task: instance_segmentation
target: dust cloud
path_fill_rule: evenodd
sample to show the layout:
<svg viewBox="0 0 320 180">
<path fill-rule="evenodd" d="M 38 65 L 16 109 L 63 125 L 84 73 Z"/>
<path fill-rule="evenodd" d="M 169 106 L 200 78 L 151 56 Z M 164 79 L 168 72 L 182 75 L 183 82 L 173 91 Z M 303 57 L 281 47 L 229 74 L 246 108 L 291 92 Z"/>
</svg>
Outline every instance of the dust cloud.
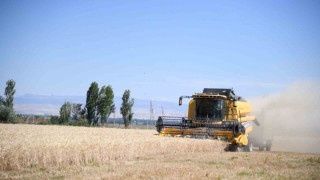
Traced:
<svg viewBox="0 0 320 180">
<path fill-rule="evenodd" d="M 260 123 L 259 127 L 255 126 L 254 132 L 252 134 L 258 138 L 268 139 L 272 140 L 272 144 L 271 151 L 278 151 L 294 152 L 307 153 L 320 153 L 320 82 L 308 81 L 303 82 L 296 82 L 289 85 L 284 92 L 273 94 L 266 96 L 257 98 L 249 99 L 249 101 L 252 105 L 252 115 L 255 115 Z"/>
</svg>

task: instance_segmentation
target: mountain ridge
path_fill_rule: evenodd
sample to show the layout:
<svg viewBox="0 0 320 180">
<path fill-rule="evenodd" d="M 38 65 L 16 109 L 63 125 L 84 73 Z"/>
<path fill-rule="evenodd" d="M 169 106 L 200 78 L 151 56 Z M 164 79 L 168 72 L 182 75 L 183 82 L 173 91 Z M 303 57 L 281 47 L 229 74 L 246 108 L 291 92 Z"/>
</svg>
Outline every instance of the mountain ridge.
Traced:
<svg viewBox="0 0 320 180">
<path fill-rule="evenodd" d="M 55 115 L 59 115 L 59 110 L 62 104 L 67 101 L 74 103 L 79 103 L 83 106 L 85 105 L 86 97 L 84 96 L 72 96 L 50 95 L 25 94 L 20 96 L 15 97 L 14 102 L 15 106 L 14 106 L 16 113 L 28 114 L 51 115 L 49 114 Z M 162 106 L 166 115 L 180 115 L 178 116 L 184 115 L 187 110 L 187 104 L 181 105 L 183 106 L 178 106 L 178 102 L 176 103 L 168 101 L 163 101 L 156 100 L 152 101 L 154 112 L 155 118 L 160 115 L 162 115 Z M 134 99 L 135 101 L 133 108 L 136 117 L 143 118 L 150 118 L 150 100 L 140 99 Z M 120 96 L 115 96 L 114 100 L 116 107 L 116 112 L 120 110 L 122 100 Z M 116 117 L 122 116 L 118 113 L 116 113 Z"/>
</svg>

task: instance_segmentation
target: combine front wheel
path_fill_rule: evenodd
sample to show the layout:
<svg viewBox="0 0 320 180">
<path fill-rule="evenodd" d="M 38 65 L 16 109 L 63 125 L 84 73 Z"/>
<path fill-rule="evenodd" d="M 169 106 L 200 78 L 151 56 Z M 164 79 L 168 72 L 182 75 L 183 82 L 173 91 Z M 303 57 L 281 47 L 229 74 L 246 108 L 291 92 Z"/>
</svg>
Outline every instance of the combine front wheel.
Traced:
<svg viewBox="0 0 320 180">
<path fill-rule="evenodd" d="M 243 147 L 241 147 L 236 144 L 229 144 L 227 150 L 233 152 L 242 152 L 243 151 Z"/>
</svg>

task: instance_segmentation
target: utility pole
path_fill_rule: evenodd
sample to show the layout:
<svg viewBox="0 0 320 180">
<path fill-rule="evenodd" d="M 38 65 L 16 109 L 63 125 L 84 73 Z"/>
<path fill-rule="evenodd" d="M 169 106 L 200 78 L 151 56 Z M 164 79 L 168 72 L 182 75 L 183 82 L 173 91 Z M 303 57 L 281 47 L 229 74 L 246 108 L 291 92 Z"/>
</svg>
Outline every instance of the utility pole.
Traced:
<svg viewBox="0 0 320 180">
<path fill-rule="evenodd" d="M 154 118 L 154 109 L 153 108 L 152 101 L 150 101 L 150 121 L 153 122 Z M 147 121 L 147 128 L 149 128 L 149 124 Z"/>
<path fill-rule="evenodd" d="M 114 109 L 113 120 L 113 127 L 115 127 L 115 121 L 116 115 L 116 111 Z"/>
<path fill-rule="evenodd" d="M 164 109 L 162 105 L 161 106 L 162 112 L 162 116 L 165 116 Z"/>
</svg>

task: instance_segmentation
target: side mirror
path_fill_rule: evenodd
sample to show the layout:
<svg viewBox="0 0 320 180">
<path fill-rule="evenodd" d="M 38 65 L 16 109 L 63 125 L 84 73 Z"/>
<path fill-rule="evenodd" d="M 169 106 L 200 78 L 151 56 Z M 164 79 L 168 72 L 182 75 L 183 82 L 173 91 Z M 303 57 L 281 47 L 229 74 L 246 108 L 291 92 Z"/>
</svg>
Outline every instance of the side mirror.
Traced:
<svg viewBox="0 0 320 180">
<path fill-rule="evenodd" d="M 184 98 L 180 97 L 179 100 L 179 106 L 183 105 L 182 104 L 182 99 Z"/>
</svg>

